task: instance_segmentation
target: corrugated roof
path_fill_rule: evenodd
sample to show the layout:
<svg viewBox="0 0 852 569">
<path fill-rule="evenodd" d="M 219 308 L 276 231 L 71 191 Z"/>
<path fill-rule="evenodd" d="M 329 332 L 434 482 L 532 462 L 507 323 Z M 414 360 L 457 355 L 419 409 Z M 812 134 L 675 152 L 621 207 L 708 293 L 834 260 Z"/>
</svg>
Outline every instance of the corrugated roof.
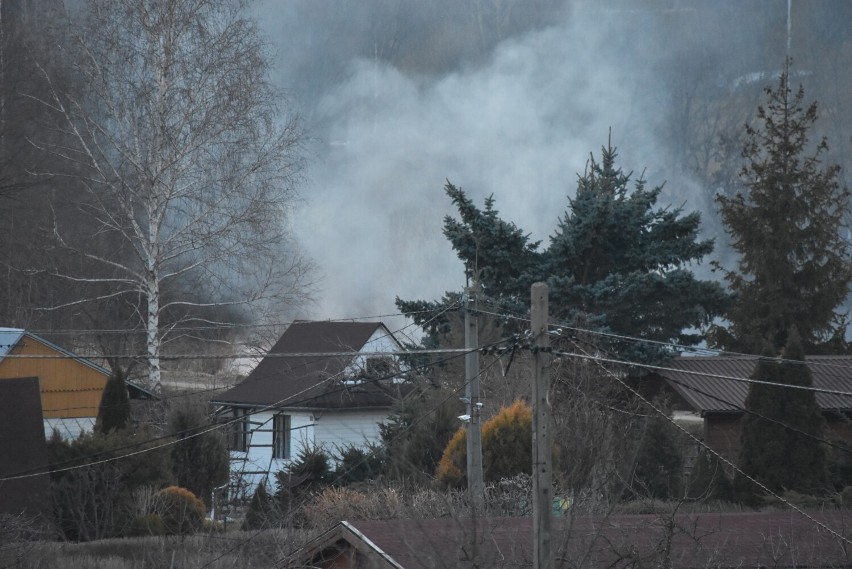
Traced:
<svg viewBox="0 0 852 569">
<path fill-rule="evenodd" d="M 399 394 L 399 385 L 388 382 L 373 382 L 349 385 L 343 384 L 341 374 L 352 361 L 353 357 L 298 357 L 276 358 L 275 354 L 354 352 L 362 349 L 374 333 L 381 328 L 394 338 L 381 322 L 315 322 L 297 321 L 290 325 L 269 353 L 243 381 L 216 398 L 213 403 L 303 408 L 347 408 L 388 407 Z"/>
<path fill-rule="evenodd" d="M 710 356 L 706 357 L 679 357 L 668 366 L 671 370 L 654 370 L 653 373 L 661 377 L 697 411 L 704 413 L 713 412 L 739 412 L 744 407 L 749 383 L 725 378 L 750 379 L 759 358 L 746 356 Z M 852 393 L 852 356 L 809 356 L 806 362 L 812 374 L 813 386 L 818 388 Z M 852 410 L 852 397 L 837 394 L 816 392 L 816 401 L 823 410 Z"/>
<path fill-rule="evenodd" d="M 2 361 L 12 348 L 16 345 L 23 335 L 24 333 L 23 329 L 0 327 L 0 361 Z"/>
</svg>

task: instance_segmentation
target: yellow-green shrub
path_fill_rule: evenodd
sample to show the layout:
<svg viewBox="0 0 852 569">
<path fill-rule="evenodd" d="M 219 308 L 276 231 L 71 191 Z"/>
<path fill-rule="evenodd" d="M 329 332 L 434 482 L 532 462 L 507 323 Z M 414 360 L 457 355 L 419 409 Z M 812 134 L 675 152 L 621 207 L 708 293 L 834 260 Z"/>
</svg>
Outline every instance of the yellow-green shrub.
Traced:
<svg viewBox="0 0 852 569">
<path fill-rule="evenodd" d="M 188 534 L 199 530 L 202 526 L 206 511 L 204 503 L 189 490 L 175 486 L 170 486 L 158 492 L 155 504 L 155 512 L 161 519 L 168 534 Z"/>
<path fill-rule="evenodd" d="M 519 474 L 531 472 L 532 440 L 532 409 L 524 402 L 519 400 L 509 407 L 503 407 L 498 414 L 485 422 L 482 427 L 483 475 L 487 483 Z M 444 451 L 436 472 L 436 480 L 445 487 L 460 487 L 466 483 L 466 428 L 460 428 L 451 439 Z"/>
</svg>

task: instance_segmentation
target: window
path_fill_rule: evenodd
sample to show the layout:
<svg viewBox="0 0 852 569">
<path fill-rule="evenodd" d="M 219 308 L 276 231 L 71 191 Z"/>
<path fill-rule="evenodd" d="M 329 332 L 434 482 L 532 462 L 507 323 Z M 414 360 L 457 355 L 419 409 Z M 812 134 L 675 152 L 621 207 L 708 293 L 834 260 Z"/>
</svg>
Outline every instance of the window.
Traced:
<svg viewBox="0 0 852 569">
<path fill-rule="evenodd" d="M 250 410 L 243 408 L 234 407 L 233 413 L 231 449 L 235 451 L 239 451 L 243 452 L 247 450 L 249 435 L 249 422 L 248 422 Z"/>
<path fill-rule="evenodd" d="M 291 416 L 283 414 L 277 414 L 273 416 L 273 458 L 278 459 L 289 459 L 291 451 Z"/>
</svg>

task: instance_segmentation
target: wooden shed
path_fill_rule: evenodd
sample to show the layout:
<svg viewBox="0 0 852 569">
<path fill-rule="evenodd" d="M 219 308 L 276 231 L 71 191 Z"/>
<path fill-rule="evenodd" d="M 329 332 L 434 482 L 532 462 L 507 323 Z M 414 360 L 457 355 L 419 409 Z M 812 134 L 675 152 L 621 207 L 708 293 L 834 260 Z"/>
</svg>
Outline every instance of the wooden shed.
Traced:
<svg viewBox="0 0 852 569">
<path fill-rule="evenodd" d="M 48 438 L 54 429 L 58 429 L 63 437 L 74 438 L 93 427 L 105 385 L 111 375 L 110 371 L 87 359 L 79 356 L 37 335 L 22 329 L 10 328 L 0 328 L 0 380 L 24 377 L 38 377 L 45 431 Z M 128 383 L 131 397 L 154 398 L 154 394 L 136 385 Z"/>
</svg>

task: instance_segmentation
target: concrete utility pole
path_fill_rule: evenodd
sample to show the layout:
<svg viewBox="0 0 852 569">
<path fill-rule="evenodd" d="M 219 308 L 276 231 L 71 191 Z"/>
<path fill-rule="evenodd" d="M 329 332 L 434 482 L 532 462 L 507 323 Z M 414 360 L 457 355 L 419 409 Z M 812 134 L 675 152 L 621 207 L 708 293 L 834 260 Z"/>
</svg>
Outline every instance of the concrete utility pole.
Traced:
<svg viewBox="0 0 852 569">
<path fill-rule="evenodd" d="M 533 526 L 534 542 L 533 549 L 534 569 L 548 569 L 552 566 L 551 535 L 552 483 L 552 444 L 550 440 L 550 403 L 548 395 L 550 384 L 551 353 L 548 326 L 548 312 L 549 290 L 546 284 L 540 282 L 532 285 L 531 292 L 531 326 L 534 360 L 534 375 L 532 389 L 533 416 L 532 420 L 533 436 Z"/>
<path fill-rule="evenodd" d="M 484 499 L 484 488 L 482 462 L 481 423 L 480 380 L 478 350 L 478 319 L 476 313 L 476 298 L 478 287 L 475 282 L 474 287 L 465 288 L 465 347 L 468 351 L 465 357 L 465 392 L 466 412 L 468 417 L 466 439 L 468 488 L 472 503 L 478 508 Z"/>
</svg>

